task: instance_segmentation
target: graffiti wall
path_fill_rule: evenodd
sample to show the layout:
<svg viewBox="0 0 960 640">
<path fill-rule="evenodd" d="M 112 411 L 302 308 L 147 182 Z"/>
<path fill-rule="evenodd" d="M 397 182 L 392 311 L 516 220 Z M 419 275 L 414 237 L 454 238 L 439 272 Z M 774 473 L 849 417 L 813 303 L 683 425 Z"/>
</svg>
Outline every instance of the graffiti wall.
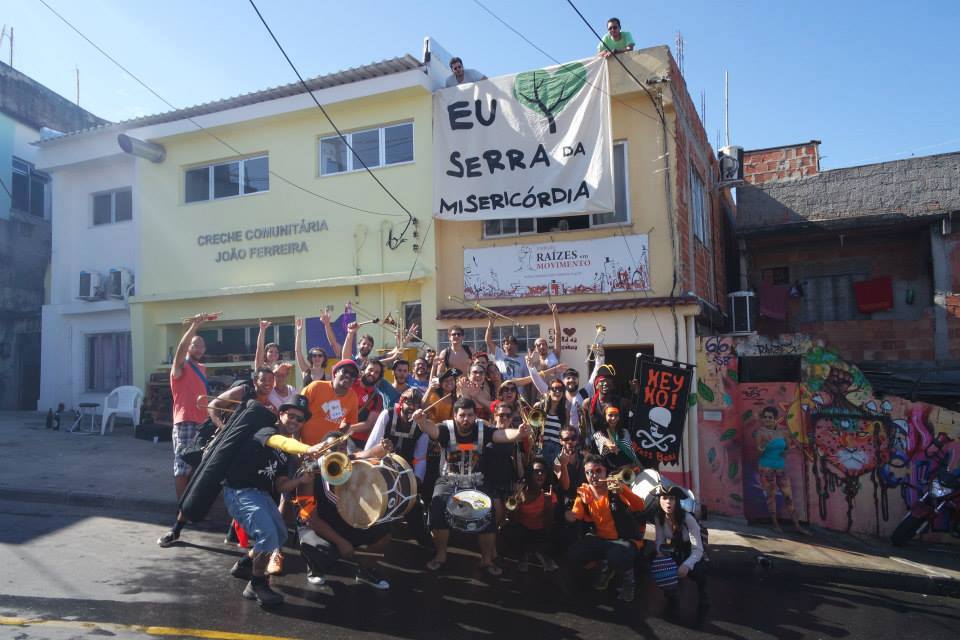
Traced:
<svg viewBox="0 0 960 640">
<path fill-rule="evenodd" d="M 743 511 L 742 483 L 740 474 L 741 464 L 741 444 L 740 429 L 733 400 L 737 387 L 737 361 L 732 337 L 701 337 L 699 341 L 697 360 L 697 400 L 701 486 L 701 499 L 709 510 L 727 515 L 741 515 Z"/>
<path fill-rule="evenodd" d="M 765 490 L 775 497 L 779 520 L 789 519 L 790 515 L 783 501 L 783 488 L 792 494 L 797 516 L 802 520 L 806 519 L 804 440 L 799 398 L 800 391 L 798 382 L 739 384 L 738 403 L 744 445 L 742 450 L 743 514 L 748 519 L 768 518 L 769 512 Z M 776 489 L 777 481 L 769 469 L 780 470 L 780 464 L 787 484 L 781 484 L 781 490 Z M 771 480 L 765 485 L 762 476 L 765 470 Z M 782 442 L 784 455 L 776 455 L 777 448 Z"/>
<path fill-rule="evenodd" d="M 792 447 L 785 458 L 800 519 L 831 529 L 888 536 L 934 475 L 942 468 L 960 473 L 960 413 L 940 407 L 891 396 L 877 397 L 863 373 L 827 347 L 793 334 L 771 338 L 700 337 L 698 363 L 698 409 L 700 440 L 700 466 L 703 502 L 713 511 L 756 519 L 767 513 L 758 477 L 759 452 L 755 437 L 765 425 L 756 409 L 775 408 L 779 428 L 789 431 Z M 737 374 L 737 356 L 781 355 L 785 352 L 801 354 L 801 383 L 740 384 Z M 946 531 L 948 522 L 939 522 L 933 531 Z M 782 517 L 782 501 L 778 499 L 778 511 Z"/>
</svg>

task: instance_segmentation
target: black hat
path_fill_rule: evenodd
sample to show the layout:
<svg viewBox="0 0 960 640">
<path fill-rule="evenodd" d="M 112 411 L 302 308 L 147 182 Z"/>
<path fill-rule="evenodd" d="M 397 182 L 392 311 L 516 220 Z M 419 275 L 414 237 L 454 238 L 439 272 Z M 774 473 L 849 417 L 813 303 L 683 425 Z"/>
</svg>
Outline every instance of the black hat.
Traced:
<svg viewBox="0 0 960 640">
<path fill-rule="evenodd" d="M 661 483 L 654 488 L 653 493 L 656 497 L 669 496 L 674 496 L 680 499 L 686 499 L 688 496 L 685 490 L 678 485 L 673 484 L 668 486 Z"/>
<path fill-rule="evenodd" d="M 457 378 L 464 374 L 462 371 L 456 368 L 450 368 L 439 376 L 439 382 L 443 382 L 446 378 L 452 377 Z"/>
<path fill-rule="evenodd" d="M 310 419 L 312 415 L 309 409 L 309 401 L 304 395 L 295 395 L 290 402 L 287 402 L 280 405 L 278 411 L 281 412 L 291 409 L 295 409 L 301 411 L 304 415 L 305 421 Z"/>
</svg>

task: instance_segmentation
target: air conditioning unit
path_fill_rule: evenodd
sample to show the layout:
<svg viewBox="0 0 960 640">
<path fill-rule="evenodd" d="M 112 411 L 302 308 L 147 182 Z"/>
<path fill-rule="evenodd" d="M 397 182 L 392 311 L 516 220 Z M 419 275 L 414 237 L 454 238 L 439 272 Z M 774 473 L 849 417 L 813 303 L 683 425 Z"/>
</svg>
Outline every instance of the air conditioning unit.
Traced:
<svg viewBox="0 0 960 640">
<path fill-rule="evenodd" d="M 102 276 L 99 272 L 93 271 L 80 271 L 79 284 L 77 298 L 84 300 L 91 301 L 97 300 L 104 297 L 104 291 L 103 287 Z"/>
<path fill-rule="evenodd" d="M 125 268 L 119 267 L 110 269 L 108 279 L 107 294 L 112 298 L 117 298 L 124 299 L 132 294 L 134 281 L 132 272 Z"/>
<path fill-rule="evenodd" d="M 743 147 L 732 145 L 721 148 L 718 153 L 719 170 L 720 174 L 719 179 L 721 187 L 727 187 L 732 186 L 743 181 Z"/>
<path fill-rule="evenodd" d="M 731 319 L 731 333 L 740 335 L 747 334 L 751 334 L 756 332 L 756 300 L 754 292 L 750 291 L 739 291 L 728 294 L 729 304 L 729 315 Z"/>
</svg>

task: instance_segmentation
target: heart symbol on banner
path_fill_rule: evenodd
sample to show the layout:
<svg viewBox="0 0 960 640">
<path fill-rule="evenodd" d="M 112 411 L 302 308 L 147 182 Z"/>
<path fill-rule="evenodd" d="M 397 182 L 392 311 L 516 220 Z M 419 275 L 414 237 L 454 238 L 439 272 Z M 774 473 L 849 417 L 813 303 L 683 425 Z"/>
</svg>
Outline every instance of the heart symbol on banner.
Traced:
<svg viewBox="0 0 960 640">
<path fill-rule="evenodd" d="M 561 65 L 554 71 L 538 70 L 519 73 L 514 80 L 513 95 L 522 105 L 535 112 L 543 114 L 548 120 L 550 133 L 556 133 L 555 118 L 578 93 L 586 83 L 587 69 L 580 61 Z"/>
<path fill-rule="evenodd" d="M 564 334 L 568 337 L 569 337 L 573 336 L 576 332 L 576 328 L 574 327 L 570 327 L 572 328 L 563 328 L 562 330 Z"/>
</svg>

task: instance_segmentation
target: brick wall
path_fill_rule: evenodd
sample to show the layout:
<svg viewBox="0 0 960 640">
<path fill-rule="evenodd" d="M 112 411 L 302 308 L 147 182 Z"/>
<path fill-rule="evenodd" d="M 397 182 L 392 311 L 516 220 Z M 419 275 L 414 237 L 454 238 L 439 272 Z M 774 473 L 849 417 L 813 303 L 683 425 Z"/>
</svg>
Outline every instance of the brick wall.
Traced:
<svg viewBox="0 0 960 640">
<path fill-rule="evenodd" d="M 676 150 L 675 164 L 676 174 L 673 181 L 676 221 L 679 238 L 680 260 L 680 292 L 692 291 L 722 310 L 726 309 L 726 267 L 724 259 L 724 229 L 731 224 L 724 212 L 724 207 L 732 211 L 736 208 L 728 190 L 720 191 L 717 187 L 718 166 L 716 157 L 678 67 L 671 56 L 670 81 L 673 100 L 674 119 L 668 119 Z M 692 162 L 703 179 L 708 194 L 709 216 L 706 242 L 701 242 L 693 233 L 693 214 L 690 204 L 689 166 Z"/>
<path fill-rule="evenodd" d="M 935 323 L 929 240 L 927 227 L 914 227 L 893 231 L 867 230 L 837 234 L 798 237 L 787 234 L 748 239 L 750 285 L 757 292 L 764 269 L 788 267 L 789 283 L 804 282 L 804 278 L 835 273 L 858 272 L 868 277 L 891 276 L 894 287 L 894 307 L 890 310 L 871 314 L 863 318 L 840 321 L 808 322 L 802 319 L 803 299 L 789 297 L 786 321 L 760 317 L 757 326 L 759 332 L 766 335 L 799 332 L 823 339 L 846 359 L 854 362 L 873 361 L 935 361 L 934 329 Z M 951 353 L 960 354 L 960 299 L 959 297 L 950 332 Z M 912 304 L 906 302 L 907 288 L 915 292 Z"/>
<path fill-rule="evenodd" d="M 773 181 L 793 180 L 819 173 L 819 148 L 820 141 L 814 140 L 806 143 L 773 148 L 744 151 L 744 181 L 753 184 L 761 184 Z"/>
</svg>

